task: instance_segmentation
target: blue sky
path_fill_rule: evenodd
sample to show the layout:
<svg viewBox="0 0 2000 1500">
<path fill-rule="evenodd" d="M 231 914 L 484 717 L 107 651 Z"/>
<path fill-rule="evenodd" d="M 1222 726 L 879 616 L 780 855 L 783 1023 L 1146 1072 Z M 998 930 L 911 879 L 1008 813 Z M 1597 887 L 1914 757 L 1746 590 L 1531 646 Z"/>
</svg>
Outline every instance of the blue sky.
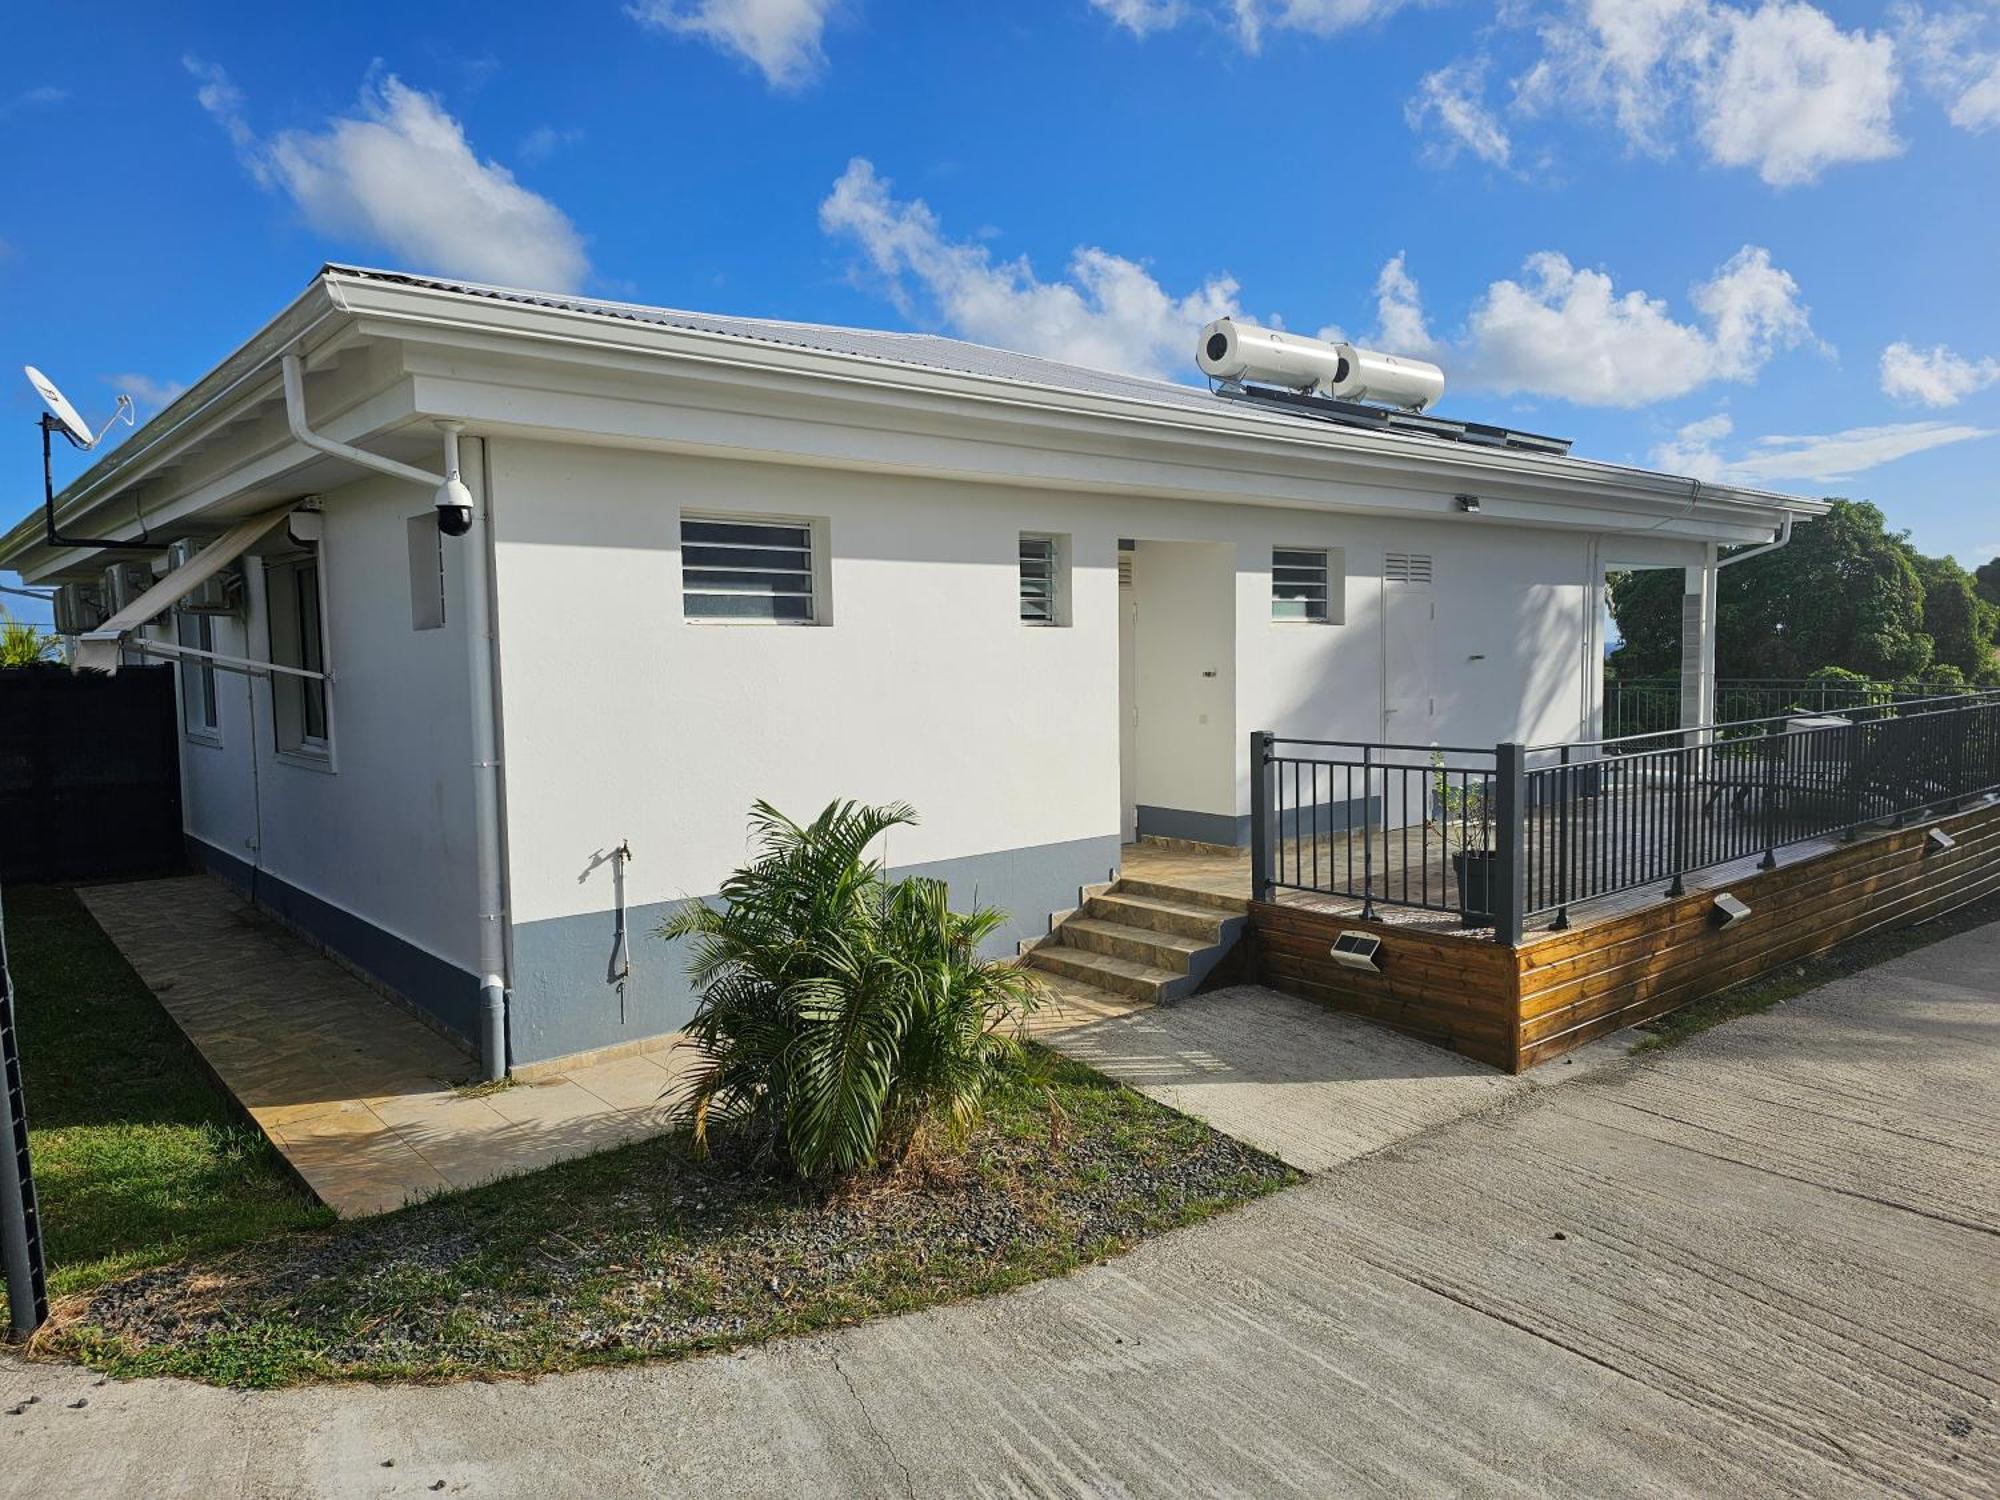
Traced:
<svg viewBox="0 0 2000 1500">
<path fill-rule="evenodd" d="M 126 389 L 148 415 L 276 311 L 331 257 L 724 312 L 939 331 L 1188 380 L 1197 324 L 1221 311 L 1436 357 L 1451 382 L 1442 410 L 1574 436 L 1579 452 L 1795 491 L 1872 497 L 1924 547 L 1974 564 L 2000 552 L 2000 4 L 1988 0 L 1878 5 L 1649 0 L 1028 0 L 982 7 L 872 0 L 579 0 L 560 8 L 488 4 L 36 8 L 13 16 L 0 89 L 0 412 L 18 425 L 0 455 L 10 520 L 39 497 L 34 398 L 10 367 L 40 364 L 94 420 Z"/>
</svg>

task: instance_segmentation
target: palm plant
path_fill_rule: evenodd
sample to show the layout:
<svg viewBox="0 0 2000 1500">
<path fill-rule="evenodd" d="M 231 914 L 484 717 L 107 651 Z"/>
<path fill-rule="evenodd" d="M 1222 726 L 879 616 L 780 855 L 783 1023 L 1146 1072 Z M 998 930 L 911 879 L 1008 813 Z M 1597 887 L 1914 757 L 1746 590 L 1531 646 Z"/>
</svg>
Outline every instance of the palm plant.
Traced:
<svg viewBox="0 0 2000 1500">
<path fill-rule="evenodd" d="M 687 1037 L 702 1056 L 684 1088 L 697 1144 L 705 1148 L 712 1120 L 745 1120 L 803 1176 L 852 1170 L 876 1162 L 885 1140 L 897 1147 L 940 1110 L 962 1120 L 972 1112 L 1008 1045 L 998 1032 L 1033 1003 L 1038 993 L 1026 971 L 976 957 L 977 944 L 1005 920 L 998 912 L 951 913 L 941 883 L 914 879 L 891 886 L 867 848 L 889 828 L 916 821 L 907 804 L 876 807 L 836 801 L 804 827 L 760 801 L 751 816 L 755 857 L 724 882 L 720 904 L 686 902 L 659 930 L 663 937 L 689 940 L 689 976 L 701 997 Z"/>
<path fill-rule="evenodd" d="M 9 615 L 4 605 L 0 605 L 0 667 L 10 667 L 34 665 L 54 660 L 58 646 L 58 638 L 29 623 L 15 620 Z"/>
</svg>

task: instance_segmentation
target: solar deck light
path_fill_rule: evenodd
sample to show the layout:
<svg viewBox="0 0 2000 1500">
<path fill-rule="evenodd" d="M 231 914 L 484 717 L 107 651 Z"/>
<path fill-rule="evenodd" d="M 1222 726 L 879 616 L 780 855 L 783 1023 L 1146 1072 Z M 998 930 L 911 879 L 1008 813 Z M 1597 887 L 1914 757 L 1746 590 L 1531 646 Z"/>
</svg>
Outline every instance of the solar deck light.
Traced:
<svg viewBox="0 0 2000 1500">
<path fill-rule="evenodd" d="M 1934 827 L 1928 833 L 1927 842 L 1931 849 L 1937 852 L 1943 852 L 1956 847 L 1957 841 L 1947 832 L 1941 828 Z"/>
<path fill-rule="evenodd" d="M 1720 918 L 1718 925 L 1725 929 L 1751 915 L 1752 909 L 1744 902 L 1725 891 L 1717 894 L 1713 899 L 1713 906 Z"/>
<path fill-rule="evenodd" d="M 1344 930 L 1338 935 L 1328 952 L 1334 961 L 1345 967 L 1372 972 L 1380 972 L 1376 957 L 1381 945 L 1381 937 L 1357 930 Z"/>
</svg>

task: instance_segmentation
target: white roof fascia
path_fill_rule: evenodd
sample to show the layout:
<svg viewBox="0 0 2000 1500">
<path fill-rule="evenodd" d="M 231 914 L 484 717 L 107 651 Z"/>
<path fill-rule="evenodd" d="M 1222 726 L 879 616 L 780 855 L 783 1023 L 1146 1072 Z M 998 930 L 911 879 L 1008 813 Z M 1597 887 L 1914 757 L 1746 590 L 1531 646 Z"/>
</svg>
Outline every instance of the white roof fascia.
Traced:
<svg viewBox="0 0 2000 1500">
<path fill-rule="evenodd" d="M 492 332 L 606 356 L 635 352 L 748 371 L 814 376 L 886 392 L 959 396 L 1015 409 L 1104 418 L 1185 435 L 1229 436 L 1297 448 L 1326 457 L 1372 459 L 1394 468 L 1460 476 L 1445 483 L 1513 477 L 1573 493 L 1589 489 L 1633 499 L 1685 503 L 1691 492 L 1713 503 L 1740 506 L 1772 519 L 1755 523 L 1770 531 L 1784 510 L 1806 515 L 1824 514 L 1825 502 L 1705 482 L 1585 459 L 1484 448 L 1407 434 L 1378 434 L 1218 401 L 1211 417 L 1181 405 L 1101 395 L 854 354 L 806 349 L 700 330 L 641 323 L 430 288 L 416 288 L 362 279 L 344 279 L 334 270 L 342 302 L 354 312 L 379 320 L 384 333 L 412 339 L 411 324 L 439 331 Z"/>
</svg>

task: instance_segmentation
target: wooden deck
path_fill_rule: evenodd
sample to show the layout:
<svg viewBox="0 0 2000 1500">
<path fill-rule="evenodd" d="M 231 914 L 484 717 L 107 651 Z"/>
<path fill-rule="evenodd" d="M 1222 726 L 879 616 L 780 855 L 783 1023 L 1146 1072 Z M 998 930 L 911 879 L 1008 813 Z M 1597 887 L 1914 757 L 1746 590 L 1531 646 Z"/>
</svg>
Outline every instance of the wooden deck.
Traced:
<svg viewBox="0 0 2000 1500">
<path fill-rule="evenodd" d="M 1669 897 L 1664 881 L 1571 908 L 1569 928 L 1555 931 L 1548 916 L 1535 920 L 1519 945 L 1497 943 L 1491 927 L 1467 927 L 1455 915 L 1378 906 L 1373 921 L 1360 917 L 1361 904 L 1307 892 L 1281 891 L 1274 902 L 1249 902 L 1253 971 L 1269 986 L 1427 1039 L 1515 1073 L 1611 1031 L 1632 1025 L 1871 931 L 1913 924 L 2000 890 L 2000 802 L 1987 804 L 1899 829 L 1872 829 L 1852 841 L 1822 840 L 1779 851 L 1777 868 L 1764 870 L 1755 856 L 1688 875 L 1685 895 Z M 1142 845 L 1124 850 L 1126 878 L 1249 898 L 1248 853 L 1200 853 Z M 1356 928 L 1382 937 L 1378 973 L 1333 964 L 1327 950 L 1339 932 Z M 1749 917 L 1727 928 L 1719 926 L 1712 895 L 1725 887 L 1752 909 Z M 1928 837 L 1932 829 L 1944 829 L 1956 843 L 1941 849 Z"/>
</svg>

